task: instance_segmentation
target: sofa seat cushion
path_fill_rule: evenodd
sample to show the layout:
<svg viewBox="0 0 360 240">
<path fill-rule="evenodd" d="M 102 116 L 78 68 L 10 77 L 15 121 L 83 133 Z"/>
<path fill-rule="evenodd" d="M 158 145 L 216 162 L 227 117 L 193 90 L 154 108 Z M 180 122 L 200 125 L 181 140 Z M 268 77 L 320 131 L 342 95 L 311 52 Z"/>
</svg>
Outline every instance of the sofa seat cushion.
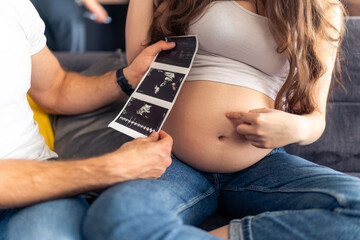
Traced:
<svg viewBox="0 0 360 240">
<path fill-rule="evenodd" d="M 104 107 L 89 113 L 77 115 L 65 116 L 53 116 L 52 122 L 55 134 L 55 140 L 54 144 L 55 150 L 61 159 L 65 159 L 84 158 L 102 155 L 116 150 L 124 143 L 133 139 L 125 135 L 108 127 L 108 124 L 115 118 L 128 99 L 123 99 Z M 64 68 L 70 71 L 76 71 L 88 76 L 95 75 L 100 75 L 109 71 L 121 68 L 126 65 L 125 55 L 120 49 L 113 53 L 109 52 L 98 52 L 77 54 L 71 53 L 56 53 L 57 57 Z"/>
</svg>

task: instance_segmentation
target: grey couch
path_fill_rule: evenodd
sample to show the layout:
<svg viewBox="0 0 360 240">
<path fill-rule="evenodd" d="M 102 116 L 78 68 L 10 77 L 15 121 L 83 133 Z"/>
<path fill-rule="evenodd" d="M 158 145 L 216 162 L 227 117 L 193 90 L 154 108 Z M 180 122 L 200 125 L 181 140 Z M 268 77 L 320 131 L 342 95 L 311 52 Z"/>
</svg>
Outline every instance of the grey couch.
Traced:
<svg viewBox="0 0 360 240">
<path fill-rule="evenodd" d="M 360 177 L 360 57 L 360 17 L 348 17 L 347 22 L 347 33 L 342 46 L 341 65 L 343 76 L 343 84 L 345 88 L 337 87 L 331 95 L 328 106 L 327 119 L 327 127 L 322 137 L 316 142 L 307 146 L 290 145 L 285 147 L 288 152 L 301 156 L 316 163 L 324 165 L 346 173 Z M 106 127 L 108 123 L 117 115 L 125 101 L 119 101 L 92 113 L 76 116 L 58 116 L 54 118 L 55 140 L 55 148 L 61 158 L 87 157 L 101 154 L 115 150 L 123 143 L 131 138 Z M 119 51 L 114 53 L 100 52 L 79 54 L 55 53 L 62 65 L 67 69 L 80 72 L 91 75 L 101 73 L 107 70 L 119 68 L 125 64 L 123 53 Z M 200 226 L 205 229 L 209 230 L 226 223 L 229 219 L 219 213 L 217 213 Z"/>
<path fill-rule="evenodd" d="M 360 17 L 349 17 L 346 24 L 347 30 L 342 47 L 340 56 L 343 79 L 343 84 L 346 90 L 338 86 L 330 96 L 327 112 L 327 126 L 325 131 L 321 138 L 316 142 L 307 146 L 303 146 L 291 145 L 286 147 L 287 151 L 305 158 L 319 164 L 325 165 L 343 172 L 360 177 Z"/>
</svg>

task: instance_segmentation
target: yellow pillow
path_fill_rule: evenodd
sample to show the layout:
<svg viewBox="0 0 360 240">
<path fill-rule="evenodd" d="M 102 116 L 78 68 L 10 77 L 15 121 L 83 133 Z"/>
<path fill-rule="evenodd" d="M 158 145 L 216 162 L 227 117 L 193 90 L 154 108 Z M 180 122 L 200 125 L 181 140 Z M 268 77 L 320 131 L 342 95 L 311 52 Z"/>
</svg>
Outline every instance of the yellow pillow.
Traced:
<svg viewBox="0 0 360 240">
<path fill-rule="evenodd" d="M 45 140 L 46 143 L 51 150 L 54 150 L 54 135 L 48 114 L 41 109 L 30 97 L 31 96 L 27 95 L 27 98 L 32 109 L 34 113 L 34 118 L 37 123 L 38 123 L 40 132 L 43 136 Z"/>
</svg>

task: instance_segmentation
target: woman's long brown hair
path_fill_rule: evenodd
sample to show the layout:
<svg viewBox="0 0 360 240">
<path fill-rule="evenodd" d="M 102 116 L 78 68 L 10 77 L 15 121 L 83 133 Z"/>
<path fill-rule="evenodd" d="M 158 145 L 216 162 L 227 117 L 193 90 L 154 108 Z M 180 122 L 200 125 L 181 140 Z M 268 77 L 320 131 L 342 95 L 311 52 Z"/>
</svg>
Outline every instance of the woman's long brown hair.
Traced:
<svg viewBox="0 0 360 240">
<path fill-rule="evenodd" d="M 342 38 L 343 26 L 339 32 L 338 37 L 334 39 L 332 32 L 337 30 L 329 21 L 326 16 L 329 9 L 337 5 L 344 16 L 344 10 L 342 4 L 337 0 L 275 0 L 263 1 L 259 0 L 265 7 L 265 14 L 268 19 L 269 27 L 278 46 L 277 51 L 286 55 L 289 62 L 289 74 L 284 84 L 280 90 L 275 100 L 275 108 L 298 114 L 304 114 L 313 112 L 317 107 L 313 92 L 315 91 L 315 84 L 327 70 L 325 65 L 321 60 L 319 50 L 317 46 L 319 39 L 325 40 L 332 44 L 340 44 Z M 150 29 L 150 38 L 152 43 L 162 39 L 166 36 L 182 35 L 186 33 L 189 27 L 190 22 L 193 21 L 206 11 L 206 7 L 215 0 L 158 0 L 158 7 L 155 7 L 153 23 Z"/>
</svg>

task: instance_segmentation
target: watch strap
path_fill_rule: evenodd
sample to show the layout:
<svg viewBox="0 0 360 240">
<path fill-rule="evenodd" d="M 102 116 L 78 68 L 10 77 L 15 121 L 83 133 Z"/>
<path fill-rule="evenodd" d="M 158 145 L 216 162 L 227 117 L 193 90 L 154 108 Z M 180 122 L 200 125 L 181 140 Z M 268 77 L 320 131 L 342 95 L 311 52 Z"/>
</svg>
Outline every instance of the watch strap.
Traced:
<svg viewBox="0 0 360 240">
<path fill-rule="evenodd" d="M 120 68 L 122 69 L 117 70 L 116 75 L 116 80 L 118 84 L 124 93 L 125 93 L 129 96 L 134 92 L 134 88 L 130 85 L 128 81 L 125 77 L 123 71 L 124 68 Z"/>
</svg>

